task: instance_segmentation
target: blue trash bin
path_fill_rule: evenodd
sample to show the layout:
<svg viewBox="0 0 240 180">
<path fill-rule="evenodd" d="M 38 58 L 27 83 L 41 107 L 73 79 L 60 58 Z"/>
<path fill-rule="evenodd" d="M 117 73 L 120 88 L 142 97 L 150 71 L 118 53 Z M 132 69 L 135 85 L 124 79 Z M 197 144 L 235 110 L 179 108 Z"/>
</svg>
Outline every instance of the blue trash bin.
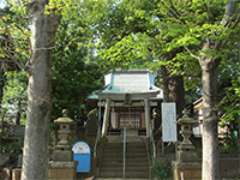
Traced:
<svg viewBox="0 0 240 180">
<path fill-rule="evenodd" d="M 77 163 L 76 171 L 79 173 L 86 173 L 90 172 L 91 168 L 91 153 L 90 148 L 88 144 L 82 141 L 79 141 L 74 144 L 72 149 L 73 153 L 73 159 L 78 162 Z"/>
</svg>

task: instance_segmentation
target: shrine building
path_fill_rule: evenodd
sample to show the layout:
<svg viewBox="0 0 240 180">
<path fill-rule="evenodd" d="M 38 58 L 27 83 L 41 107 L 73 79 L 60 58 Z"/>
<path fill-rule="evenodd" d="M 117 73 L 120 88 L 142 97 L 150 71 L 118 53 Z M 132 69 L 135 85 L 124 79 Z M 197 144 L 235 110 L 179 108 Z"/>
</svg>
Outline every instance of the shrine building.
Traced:
<svg viewBox="0 0 240 180">
<path fill-rule="evenodd" d="M 99 111 L 98 112 L 99 122 L 101 126 L 101 132 L 102 136 L 117 135 L 121 135 L 123 129 L 125 128 L 129 130 L 137 136 L 142 135 L 148 137 L 150 136 L 150 131 L 159 125 L 160 122 L 155 122 L 152 117 L 153 113 L 153 110 L 160 107 L 160 104 L 163 98 L 163 91 L 155 85 L 155 75 L 151 73 L 147 70 L 128 70 L 122 71 L 115 71 L 106 75 L 105 78 L 105 85 L 103 89 L 97 91 L 89 97 L 89 99 L 97 101 Z"/>
</svg>

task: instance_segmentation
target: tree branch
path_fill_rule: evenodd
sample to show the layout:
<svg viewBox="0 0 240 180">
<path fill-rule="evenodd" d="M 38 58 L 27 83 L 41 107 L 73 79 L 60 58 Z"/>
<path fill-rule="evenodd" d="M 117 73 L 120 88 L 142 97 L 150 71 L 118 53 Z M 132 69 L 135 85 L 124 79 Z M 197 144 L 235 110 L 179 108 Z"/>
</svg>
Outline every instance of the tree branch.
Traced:
<svg viewBox="0 0 240 180">
<path fill-rule="evenodd" d="M 230 25 L 231 23 L 233 19 L 232 19 L 236 11 L 236 6 L 238 2 L 239 4 L 240 0 L 229 0 L 225 8 L 225 13 L 221 22 L 222 25 L 226 27 L 228 27 L 229 23 Z"/>
<path fill-rule="evenodd" d="M 184 48 L 190 55 L 192 57 L 197 60 L 201 59 L 200 58 L 200 57 L 193 53 L 188 47 L 184 46 Z"/>
<path fill-rule="evenodd" d="M 180 21 L 181 23 L 186 24 L 187 24 L 184 20 L 180 18 L 181 16 L 177 11 L 172 2 L 171 1 L 169 6 L 167 3 L 168 2 L 163 0 L 162 2 L 164 6 L 168 9 L 171 16 L 175 18 L 175 19 Z"/>
</svg>

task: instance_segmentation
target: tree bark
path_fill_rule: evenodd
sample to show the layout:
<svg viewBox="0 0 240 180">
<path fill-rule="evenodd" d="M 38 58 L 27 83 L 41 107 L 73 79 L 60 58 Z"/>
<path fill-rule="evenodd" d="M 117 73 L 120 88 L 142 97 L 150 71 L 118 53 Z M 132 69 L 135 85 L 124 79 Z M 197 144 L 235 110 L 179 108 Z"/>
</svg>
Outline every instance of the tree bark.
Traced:
<svg viewBox="0 0 240 180">
<path fill-rule="evenodd" d="M 169 96 L 169 100 L 175 102 L 176 102 L 177 113 L 179 117 L 180 116 L 181 116 L 183 110 L 185 105 L 185 94 L 183 78 L 182 76 L 171 76 L 173 77 L 169 77 L 168 82 Z"/>
<path fill-rule="evenodd" d="M 217 69 L 219 61 L 212 57 L 208 57 L 204 55 L 198 60 L 202 70 L 202 79 L 203 101 L 203 112 L 204 110 L 203 116 L 204 120 L 203 120 L 202 143 L 202 180 L 220 180 L 219 152 L 218 145 L 218 130 L 217 113 L 216 107 L 217 99 Z M 239 23 L 239 19 L 236 19 L 235 15 L 240 12 L 238 8 L 237 10 L 237 5 L 240 1 L 232 0 L 228 0 L 225 8 L 225 12 L 221 23 L 224 27 L 230 29 L 235 27 L 236 23 Z M 208 49 L 219 49 L 228 40 L 217 42 L 211 42 L 208 38 L 202 47 L 203 52 Z"/>
<path fill-rule="evenodd" d="M 48 179 L 48 131 L 50 119 L 51 107 L 51 76 L 50 72 L 51 62 L 51 53 L 50 51 L 53 45 L 53 40 L 58 24 L 58 17 L 52 14 L 50 15 L 44 15 L 44 9 L 48 2 L 47 0 L 36 0 L 31 3 L 32 22 L 31 27 L 32 34 L 31 39 L 32 55 L 29 66 L 28 100 L 27 120 L 24 143 L 23 162 L 22 175 L 21 180 L 44 180 Z"/>
<path fill-rule="evenodd" d="M 218 139 L 218 130 L 217 132 L 218 127 L 217 118 L 216 103 L 217 97 L 216 99 L 217 93 L 217 65 L 215 59 L 200 58 L 200 63 L 202 71 L 202 79 L 203 101 L 203 116 L 204 120 L 203 120 L 202 143 L 202 180 L 220 180 L 219 169 L 219 162 Z"/>
<path fill-rule="evenodd" d="M 4 93 L 3 95 L 3 92 L 6 78 L 5 80 L 4 70 L 1 68 L 1 63 L 0 66 L 0 110 L 2 110 L 2 101 Z"/>
<path fill-rule="evenodd" d="M 162 72 L 163 79 L 164 93 L 164 101 L 167 102 L 174 102 L 176 103 L 177 113 L 178 116 L 182 116 L 181 115 L 185 105 L 185 93 L 183 77 L 181 76 L 170 76 L 166 68 L 163 67 L 161 72 Z"/>
<path fill-rule="evenodd" d="M 22 99 L 18 100 L 18 104 L 17 111 L 16 115 L 15 122 L 16 125 L 20 125 L 21 117 L 21 100 Z"/>
</svg>

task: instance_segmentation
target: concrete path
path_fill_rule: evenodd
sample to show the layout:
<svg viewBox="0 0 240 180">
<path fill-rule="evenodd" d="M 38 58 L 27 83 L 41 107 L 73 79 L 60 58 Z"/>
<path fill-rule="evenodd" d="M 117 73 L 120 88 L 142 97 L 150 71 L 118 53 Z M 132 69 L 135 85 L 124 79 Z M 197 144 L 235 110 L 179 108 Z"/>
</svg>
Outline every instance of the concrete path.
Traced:
<svg viewBox="0 0 240 180">
<path fill-rule="evenodd" d="M 129 178 L 123 178 L 125 179 L 121 178 L 97 178 L 94 180 L 147 180 L 149 179 L 145 179 L 133 178 L 135 179 Z"/>
</svg>

